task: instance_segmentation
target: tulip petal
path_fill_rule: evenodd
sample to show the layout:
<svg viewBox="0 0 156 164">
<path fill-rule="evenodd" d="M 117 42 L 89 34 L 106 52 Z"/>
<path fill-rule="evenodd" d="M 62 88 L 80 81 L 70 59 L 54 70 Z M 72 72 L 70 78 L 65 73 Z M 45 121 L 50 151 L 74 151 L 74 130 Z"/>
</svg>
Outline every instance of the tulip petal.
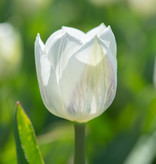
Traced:
<svg viewBox="0 0 156 164">
<path fill-rule="evenodd" d="M 109 25 L 104 32 L 99 35 L 99 39 L 100 37 L 104 42 L 105 40 L 105 42 L 112 52 L 113 56 L 116 57 L 117 51 L 117 49 L 115 37 Z"/>
<path fill-rule="evenodd" d="M 88 39 L 89 40 L 95 36 L 95 35 L 99 35 L 98 36 L 103 33 L 106 29 L 106 25 L 105 27 L 104 23 L 101 23 L 100 25 L 87 32 L 86 35 Z"/>
<path fill-rule="evenodd" d="M 65 34 L 66 33 L 62 30 L 58 30 L 58 31 L 52 34 L 47 41 L 45 45 L 45 53 L 47 54 L 48 58 L 50 61 L 54 69 L 56 68 L 59 58 L 59 56 L 61 52 L 61 47 Z"/>
<path fill-rule="evenodd" d="M 100 38 L 98 37 L 100 44 L 106 48 L 106 46 L 108 51 L 109 51 L 108 55 L 110 55 L 111 60 L 113 63 L 114 68 L 115 68 L 117 74 L 117 61 L 116 56 L 113 55 L 111 50 L 109 46 L 107 45 L 105 41 L 104 41 Z"/>
<path fill-rule="evenodd" d="M 102 49 L 104 48 L 100 45 L 99 40 L 97 36 L 97 35 L 89 41 L 80 48 L 75 54 L 76 57 L 82 62 L 86 63 L 86 64 L 95 66 L 96 65 L 101 61 L 104 56 L 104 53 L 107 53 L 103 51 L 106 51 L 106 49 Z"/>
<path fill-rule="evenodd" d="M 41 69 L 41 73 L 42 81 L 44 86 L 47 86 L 49 80 L 51 69 L 51 64 L 48 59 L 46 55 L 42 55 L 40 58 Z"/>
<path fill-rule="evenodd" d="M 79 49 L 82 44 L 82 42 L 76 38 L 72 36 L 67 33 L 66 34 L 64 38 L 64 41 L 62 43 L 61 51 L 58 64 L 57 65 L 56 71 L 57 79 L 61 79 L 60 78 L 62 75 L 63 71 L 65 68 L 69 60 L 75 52 Z"/>
<path fill-rule="evenodd" d="M 115 69 L 117 70 L 117 62 L 116 57 L 113 56 L 111 50 L 110 52 L 109 48 L 105 42 L 100 38 L 96 35 L 96 36 L 91 39 L 91 40 L 87 42 L 82 46 L 81 47 L 75 54 L 75 55 L 80 61 L 90 65 L 94 65 L 98 64 L 103 57 L 103 53 L 104 54 L 108 53 L 106 54 L 110 55 L 110 57 L 113 63 Z"/>
<path fill-rule="evenodd" d="M 64 30 L 69 34 L 74 37 L 76 37 L 76 38 L 81 40 L 82 42 L 85 41 L 86 35 L 85 33 L 80 30 L 79 30 L 75 28 L 63 26 L 62 29 Z"/>
<path fill-rule="evenodd" d="M 94 39 L 94 41 L 89 42 L 74 54 L 68 63 L 59 82 L 60 89 L 62 94 L 62 97 L 64 101 L 68 115 L 68 119 L 73 121 L 84 122 L 88 121 L 104 112 L 112 102 L 114 98 L 116 90 L 116 84 L 117 82 L 116 77 L 116 73 L 113 62 L 110 55 L 107 53 L 111 53 L 107 47 L 108 46 L 104 47 L 98 38 Z M 89 57 L 83 57 L 85 51 L 90 54 L 90 58 L 94 56 L 96 63 L 92 62 L 92 60 L 88 60 Z M 94 48 L 94 52 L 95 53 L 90 53 Z M 97 49 L 95 49 L 95 44 L 97 44 Z M 101 57 L 99 61 L 99 56 Z"/>
<path fill-rule="evenodd" d="M 60 78 L 64 69 L 67 64 L 69 59 L 79 48 L 82 44 L 82 42 L 76 38 L 67 33 L 64 33 L 61 37 L 60 35 L 53 40 L 51 42 L 51 46 L 47 55 L 49 59 L 52 64 L 52 65 L 56 72 L 57 78 L 58 79 Z"/>
<path fill-rule="evenodd" d="M 37 64 L 40 63 L 41 70 L 40 74 L 41 72 L 42 82 L 44 86 L 46 86 L 48 82 L 50 75 L 51 68 L 51 64 L 48 59 L 46 55 L 45 56 L 44 47 L 45 47 L 41 39 L 40 40 L 40 35 L 38 34 L 36 39 L 35 46 L 35 56 Z"/>
<path fill-rule="evenodd" d="M 88 40 L 96 35 L 104 41 L 105 41 L 105 42 L 112 52 L 113 55 L 116 56 L 117 49 L 115 37 L 109 25 L 107 28 L 102 22 L 102 24 L 95 28 L 89 31 L 88 31 L 86 35 L 87 35 Z"/>
<path fill-rule="evenodd" d="M 49 51 L 52 43 L 54 42 L 52 41 L 63 36 L 65 32 L 63 32 L 65 31 L 61 29 L 57 31 L 52 34 L 47 40 L 45 44 L 47 54 Z"/>
<path fill-rule="evenodd" d="M 56 79 L 56 75 L 54 70 L 44 50 L 44 45 L 39 36 L 39 34 L 36 39 L 35 46 L 35 57 L 37 74 L 39 85 L 40 90 L 43 101 L 48 110 L 52 113 L 60 117 L 65 117 L 65 115 L 62 111 L 64 110 L 64 107 L 60 92 L 58 84 Z"/>
</svg>

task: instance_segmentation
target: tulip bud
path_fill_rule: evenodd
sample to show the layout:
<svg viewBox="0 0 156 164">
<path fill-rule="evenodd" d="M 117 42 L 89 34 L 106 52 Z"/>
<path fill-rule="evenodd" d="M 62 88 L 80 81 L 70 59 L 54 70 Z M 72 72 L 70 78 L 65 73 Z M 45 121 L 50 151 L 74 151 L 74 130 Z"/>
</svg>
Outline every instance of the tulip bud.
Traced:
<svg viewBox="0 0 156 164">
<path fill-rule="evenodd" d="M 68 27 L 63 27 L 59 30 L 54 33 L 50 36 L 45 44 L 41 40 L 38 33 L 35 44 L 35 55 L 36 67 L 39 85 L 42 98 L 45 105 L 49 111 L 55 115 L 72 121 L 81 122 L 86 122 L 100 115 L 109 107 L 113 100 L 115 96 L 117 84 L 117 71 L 116 48 L 116 43 L 114 35 L 110 27 L 106 27 L 103 23 L 101 25 L 93 29 L 86 33 L 74 28 Z"/>
</svg>

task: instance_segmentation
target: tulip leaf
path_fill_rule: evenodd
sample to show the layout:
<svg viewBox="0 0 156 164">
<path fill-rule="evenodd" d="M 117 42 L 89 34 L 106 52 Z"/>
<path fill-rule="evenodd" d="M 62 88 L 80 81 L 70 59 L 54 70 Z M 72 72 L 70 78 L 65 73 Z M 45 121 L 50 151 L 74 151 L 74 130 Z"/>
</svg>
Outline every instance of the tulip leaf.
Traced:
<svg viewBox="0 0 156 164">
<path fill-rule="evenodd" d="M 39 148 L 37 144 L 34 130 L 31 122 L 22 108 L 19 102 L 17 102 L 15 114 L 14 119 L 14 133 L 15 137 L 16 145 L 17 158 L 18 164 L 33 164 L 35 163 L 40 164 L 44 164 L 44 162 L 41 156 L 41 154 Z"/>
</svg>

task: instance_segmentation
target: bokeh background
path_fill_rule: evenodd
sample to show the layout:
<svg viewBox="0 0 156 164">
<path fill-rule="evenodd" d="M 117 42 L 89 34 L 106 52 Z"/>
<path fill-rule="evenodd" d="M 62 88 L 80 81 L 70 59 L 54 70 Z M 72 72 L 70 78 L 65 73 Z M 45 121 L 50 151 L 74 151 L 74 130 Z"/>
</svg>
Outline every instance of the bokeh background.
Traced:
<svg viewBox="0 0 156 164">
<path fill-rule="evenodd" d="M 55 31 L 61 28 L 61 26 L 69 26 L 77 28 L 85 32 L 104 22 L 106 25 L 110 25 L 115 35 L 117 43 L 118 75 L 118 87 L 116 96 L 114 101 L 107 111 L 97 118 L 87 123 L 86 132 L 86 157 L 88 164 L 156 164 L 156 92 L 154 82 L 154 61 L 156 53 L 156 0 L 0 0 L 0 24 L 8 22 L 10 25 L 3 24 L 3 27 L 0 25 L 0 164 L 16 164 L 16 154 L 13 130 L 13 119 L 16 101 L 19 100 L 23 106 L 27 114 L 31 120 L 37 135 L 38 142 L 46 164 L 65 164 L 71 163 L 73 157 L 74 141 L 74 131 L 72 123 L 50 114 L 43 104 L 40 94 L 36 74 L 34 56 L 34 42 L 37 34 L 39 32 L 44 43 L 50 35 Z M 6 30 L 7 35 L 4 34 Z"/>
</svg>

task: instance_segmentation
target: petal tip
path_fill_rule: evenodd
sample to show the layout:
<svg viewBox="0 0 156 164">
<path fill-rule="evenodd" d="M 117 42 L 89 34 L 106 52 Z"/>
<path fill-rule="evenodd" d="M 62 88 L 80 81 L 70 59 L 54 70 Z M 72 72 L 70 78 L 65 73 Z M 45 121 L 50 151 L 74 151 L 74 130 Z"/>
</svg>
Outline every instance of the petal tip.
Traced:
<svg viewBox="0 0 156 164">
<path fill-rule="evenodd" d="M 40 38 L 40 34 L 38 33 L 37 32 L 36 40 L 39 40 Z"/>
<path fill-rule="evenodd" d="M 67 26 L 62 26 L 61 30 L 62 28 L 64 30 L 66 27 Z"/>
<path fill-rule="evenodd" d="M 106 26 L 103 22 L 99 25 L 102 27 L 106 28 Z"/>
<path fill-rule="evenodd" d="M 35 44 L 36 47 L 39 47 L 37 46 L 41 47 L 42 51 L 44 50 L 44 44 L 41 39 L 40 36 L 39 32 L 36 37 Z"/>
<path fill-rule="evenodd" d="M 35 39 L 35 44 L 39 44 L 40 36 L 39 32 L 38 34 L 37 32 L 36 41 Z"/>
<path fill-rule="evenodd" d="M 109 25 L 106 27 L 109 29 L 111 29 L 111 26 Z"/>
<path fill-rule="evenodd" d="M 37 33 L 37 37 L 40 37 L 40 35 L 41 34 Z"/>
<path fill-rule="evenodd" d="M 98 34 L 95 34 L 92 38 L 91 40 L 94 41 L 98 41 L 100 39 Z"/>
</svg>

